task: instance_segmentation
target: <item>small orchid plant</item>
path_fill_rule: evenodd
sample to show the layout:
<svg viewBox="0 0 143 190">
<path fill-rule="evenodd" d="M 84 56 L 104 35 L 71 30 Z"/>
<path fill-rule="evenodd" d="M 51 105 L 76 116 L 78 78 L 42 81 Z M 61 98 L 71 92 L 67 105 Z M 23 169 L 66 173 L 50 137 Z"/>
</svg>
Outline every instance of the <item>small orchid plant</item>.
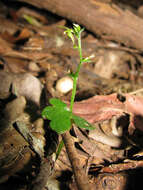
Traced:
<svg viewBox="0 0 143 190">
<path fill-rule="evenodd" d="M 76 92 L 77 87 L 77 83 L 81 66 L 82 66 L 82 64 L 86 62 L 86 63 L 91 61 L 90 59 L 94 57 L 92 56 L 88 56 L 90 57 L 83 58 L 82 54 L 81 39 L 81 33 L 85 30 L 82 28 L 77 24 L 73 24 L 73 28 L 63 27 L 61 27 L 65 29 L 64 34 L 65 34 L 72 40 L 73 44 L 73 48 L 78 50 L 79 54 L 79 59 L 80 57 L 79 63 L 75 72 L 69 74 L 70 76 L 73 80 L 73 86 L 70 104 L 70 107 L 67 106 L 64 102 L 57 98 L 52 98 L 48 101 L 51 105 L 52 106 L 48 106 L 43 109 L 42 114 L 43 118 L 50 120 L 50 127 L 59 134 L 62 134 L 71 129 L 73 123 L 77 126 L 81 128 L 86 128 L 84 129 L 90 130 L 94 129 L 94 127 L 84 119 L 74 114 L 73 113 L 73 108 Z"/>
</svg>

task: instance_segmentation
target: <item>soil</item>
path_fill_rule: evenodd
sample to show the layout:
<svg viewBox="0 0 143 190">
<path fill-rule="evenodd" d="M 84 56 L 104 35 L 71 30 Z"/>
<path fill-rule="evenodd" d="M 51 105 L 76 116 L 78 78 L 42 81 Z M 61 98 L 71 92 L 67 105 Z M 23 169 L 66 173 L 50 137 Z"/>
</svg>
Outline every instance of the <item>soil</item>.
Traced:
<svg viewBox="0 0 143 190">
<path fill-rule="evenodd" d="M 67 78 L 70 72 L 75 72 L 79 61 L 79 56 L 77 51 L 73 49 L 72 42 L 65 36 L 62 28 L 63 26 L 72 27 L 72 23 L 70 21 L 24 3 L 1 3 L 0 4 L 0 79 L 0 125 L 0 189 L 5 190 L 11 189 L 12 190 L 76 190 L 77 188 L 73 175 L 73 171 L 65 147 L 62 150 L 57 160 L 55 162 L 55 154 L 59 143 L 62 137 L 50 129 L 49 121 L 42 118 L 41 113 L 44 107 L 49 105 L 49 99 L 53 97 L 59 98 L 69 106 L 71 95 L 71 89 L 66 93 L 59 90 L 56 85 L 63 77 Z M 74 113 L 82 117 L 96 127 L 93 132 L 78 128 L 74 125 L 70 131 L 71 138 L 74 139 L 74 145 L 81 165 L 89 179 L 89 182 L 93 185 L 96 190 L 112 189 L 117 190 L 134 190 L 137 184 L 142 185 L 141 177 L 143 172 L 142 168 L 143 166 L 143 128 L 142 124 L 143 118 L 143 91 L 142 87 L 143 79 L 143 58 L 142 53 L 118 43 L 96 36 L 85 29 L 82 35 L 82 45 L 83 57 L 94 56 L 90 63 L 84 63 L 81 69 L 77 87 L 77 91 L 75 100 Z"/>
</svg>

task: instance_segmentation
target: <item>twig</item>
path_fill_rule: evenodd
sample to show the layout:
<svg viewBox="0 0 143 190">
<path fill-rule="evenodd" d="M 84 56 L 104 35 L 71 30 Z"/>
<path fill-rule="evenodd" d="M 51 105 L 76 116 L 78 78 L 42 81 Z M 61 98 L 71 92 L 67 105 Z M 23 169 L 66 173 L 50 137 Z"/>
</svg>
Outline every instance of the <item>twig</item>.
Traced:
<svg viewBox="0 0 143 190">
<path fill-rule="evenodd" d="M 137 90 L 136 91 L 130 92 L 128 93 L 132 95 L 142 92 L 143 92 L 143 88 Z"/>
<path fill-rule="evenodd" d="M 62 134 L 63 141 L 65 145 L 68 156 L 72 167 L 75 178 L 76 183 L 78 188 L 78 190 L 94 190 L 94 189 L 93 185 L 89 183 L 88 178 L 85 173 L 80 163 L 79 155 L 77 153 L 75 149 L 74 142 L 74 141 L 69 132 L 65 132 L 67 133 Z"/>
<path fill-rule="evenodd" d="M 143 167 L 143 160 L 138 160 L 140 161 L 134 160 L 128 160 L 127 162 L 116 164 L 112 164 L 108 166 L 104 167 L 100 170 L 100 173 L 116 173 L 127 170 L 136 169 L 142 167 Z M 95 169 L 90 170 L 93 172 L 94 170 Z M 95 170 L 96 172 L 96 167 Z"/>
</svg>

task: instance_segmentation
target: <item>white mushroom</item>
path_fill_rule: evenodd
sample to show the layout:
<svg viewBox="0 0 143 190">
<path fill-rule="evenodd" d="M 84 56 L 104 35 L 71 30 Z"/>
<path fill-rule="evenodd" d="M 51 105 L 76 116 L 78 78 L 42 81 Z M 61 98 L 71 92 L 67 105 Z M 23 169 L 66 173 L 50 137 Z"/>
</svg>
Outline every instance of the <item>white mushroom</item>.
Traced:
<svg viewBox="0 0 143 190">
<path fill-rule="evenodd" d="M 71 89 L 72 91 L 73 85 L 73 81 L 71 77 L 70 76 L 67 76 L 63 77 L 57 81 L 56 86 L 56 90 L 63 94 L 65 94 L 69 92 Z"/>
</svg>

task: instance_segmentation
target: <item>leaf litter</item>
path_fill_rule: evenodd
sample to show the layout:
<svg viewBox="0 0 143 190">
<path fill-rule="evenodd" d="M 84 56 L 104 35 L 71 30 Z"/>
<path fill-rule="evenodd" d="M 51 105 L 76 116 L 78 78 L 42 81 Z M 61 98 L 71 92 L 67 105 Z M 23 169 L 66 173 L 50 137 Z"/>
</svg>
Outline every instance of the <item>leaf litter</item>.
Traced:
<svg viewBox="0 0 143 190">
<path fill-rule="evenodd" d="M 84 57 L 94 54 L 94 60 L 90 63 L 84 63 L 83 67 L 81 70 L 76 98 L 76 102 L 73 110 L 75 115 L 75 124 L 82 121 L 77 119 L 77 115 L 83 118 L 100 130 L 99 136 L 104 139 L 100 141 L 90 138 L 89 131 L 85 129 L 71 129 L 71 133 L 75 142 L 76 149 L 83 167 L 97 189 L 101 189 L 102 184 L 106 181 L 107 185 L 112 180 L 117 184 L 117 180 L 121 179 L 120 189 L 124 189 L 125 184 L 128 184 L 127 179 L 136 175 L 136 170 L 142 173 L 138 168 L 142 168 L 142 135 L 143 130 L 142 121 L 143 114 L 142 109 L 143 104 L 142 91 L 137 92 L 137 95 L 130 94 L 138 89 L 142 89 L 142 71 L 143 67 L 142 56 L 136 52 L 132 53 L 125 51 L 119 45 L 119 50 L 110 49 L 111 42 L 101 40 L 85 31 L 83 38 L 83 53 Z M 67 106 L 72 92 L 61 94 L 56 90 L 55 85 L 58 80 L 68 74 L 69 70 L 74 71 L 78 61 L 78 55 L 72 48 L 71 42 L 67 40 L 58 26 L 60 25 L 67 26 L 68 22 L 59 18 L 47 18 L 43 13 L 42 17 L 37 10 L 30 11 L 32 15 L 40 22 L 40 25 L 32 25 L 21 15 L 28 14 L 29 8 L 25 8 L 19 7 L 18 11 L 13 8 L 13 12 L 9 12 L 10 16 L 9 21 L 6 16 L 0 14 L 0 19 L 3 19 L 3 25 L 1 25 L 0 36 L 1 45 L 0 50 L 0 55 L 2 58 L 0 63 L 1 69 L 0 73 L 1 83 L 0 91 L 1 97 L 0 102 L 1 110 L 5 110 L 5 106 L 15 98 L 20 95 L 25 97 L 29 102 L 29 98 L 33 97 L 27 105 L 26 109 L 30 108 L 37 118 L 33 120 L 33 116 L 30 115 L 32 121 L 29 121 L 30 129 L 27 133 L 28 137 L 32 129 L 34 135 L 33 123 L 40 115 L 42 108 L 49 103 L 49 98 L 61 98 Z M 26 161 L 29 161 L 29 155 L 33 155 L 32 159 L 36 156 L 29 141 L 22 140 L 14 130 L 14 148 L 10 146 L 11 139 L 6 147 L 5 141 L 1 143 L 6 150 L 10 150 L 10 155 L 5 154 L 6 158 L 15 158 L 14 153 L 19 159 L 24 169 Z M 52 179 L 57 189 L 59 188 L 61 181 L 67 188 L 76 189 L 72 178 L 67 179 L 61 176 L 68 171 L 72 176 L 72 169 L 69 162 L 64 147 L 54 166 L 54 172 Z M 4 184 L 0 184 L 0 188 L 6 189 L 10 188 L 6 180 L 12 181 L 18 178 L 19 181 L 13 189 L 27 188 L 30 181 L 38 175 L 37 171 L 33 171 L 32 168 L 27 168 L 28 173 L 26 173 L 27 179 L 23 179 L 23 186 L 20 185 L 23 174 L 17 173 L 19 167 L 15 170 L 3 170 L 8 165 L 2 165 L 0 171 L 7 173 L 3 177 Z M 48 148 L 47 152 L 55 152 L 58 143 L 56 134 L 47 129 L 45 133 L 42 132 L 41 142 L 47 141 L 45 147 Z M 115 148 L 104 142 L 105 137 L 111 140 L 115 138 L 121 141 L 121 146 Z M 25 83 L 23 88 L 19 80 L 26 81 L 25 77 L 20 80 L 19 76 L 30 76 L 29 82 Z M 71 114 L 66 110 L 59 117 Z M 18 155 L 27 155 L 23 162 Z M 38 161 L 32 163 L 32 167 L 37 167 Z M 33 78 L 37 83 L 38 89 L 34 87 Z M 112 117 L 117 118 L 112 127 Z M 122 136 L 118 136 L 119 131 L 122 127 Z M 16 80 L 19 86 L 12 87 Z M 36 103 L 36 107 L 31 105 L 31 101 Z M 2 118 L 5 111 L 1 111 L 0 116 Z M 114 127 L 117 131 L 117 136 L 113 132 Z M 0 153 L 0 160 L 2 164 L 3 158 Z M 21 118 L 19 122 L 27 122 Z M 9 7 L 5 6 L 6 10 L 9 11 Z M 11 167 L 16 167 L 15 162 Z M 39 68 L 35 70 L 33 65 Z M 47 182 L 47 186 L 53 182 Z M 20 148 L 17 143 L 21 143 Z M 35 133 L 37 138 L 39 134 Z M 4 130 L 3 134 L 7 135 Z M 18 13 L 22 10 L 22 14 Z M 20 138 L 20 141 L 16 141 Z"/>
</svg>

